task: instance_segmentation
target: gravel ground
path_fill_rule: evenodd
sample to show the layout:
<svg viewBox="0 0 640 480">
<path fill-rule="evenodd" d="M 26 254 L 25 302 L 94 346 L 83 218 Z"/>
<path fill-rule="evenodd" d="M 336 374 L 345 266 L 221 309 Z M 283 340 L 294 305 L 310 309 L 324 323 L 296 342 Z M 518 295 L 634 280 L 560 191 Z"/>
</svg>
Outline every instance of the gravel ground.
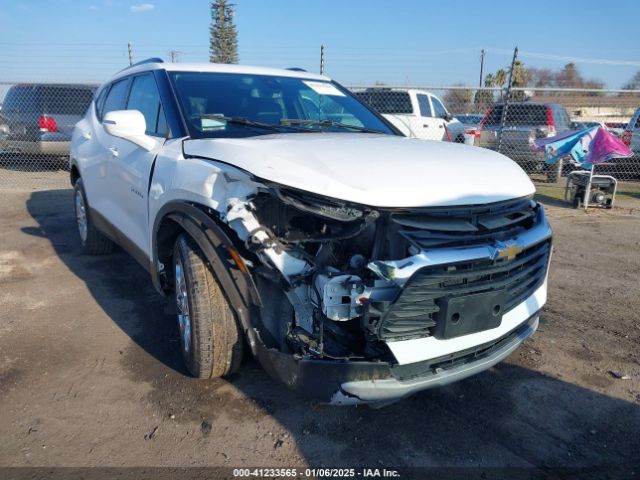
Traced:
<svg viewBox="0 0 640 480">
<path fill-rule="evenodd" d="M 153 289 L 147 274 L 123 252 L 100 258 L 81 255 L 72 213 L 72 193 L 69 189 L 32 191 L 16 189 L 0 191 L 3 210 L 0 232 L 0 466 L 261 466 L 284 467 L 323 466 L 381 466 L 517 467 L 548 474 L 559 468 L 600 468 L 625 477 L 640 476 L 640 254 L 640 213 L 626 209 L 585 213 L 558 206 L 548 207 L 555 234 L 549 298 L 538 333 L 503 363 L 485 373 L 447 387 L 421 393 L 378 411 L 367 407 L 329 407 L 304 400 L 271 380 L 253 360 L 246 360 L 239 373 L 227 380 L 199 381 L 188 377 L 181 363 L 175 321 L 165 313 L 165 302 Z"/>
</svg>

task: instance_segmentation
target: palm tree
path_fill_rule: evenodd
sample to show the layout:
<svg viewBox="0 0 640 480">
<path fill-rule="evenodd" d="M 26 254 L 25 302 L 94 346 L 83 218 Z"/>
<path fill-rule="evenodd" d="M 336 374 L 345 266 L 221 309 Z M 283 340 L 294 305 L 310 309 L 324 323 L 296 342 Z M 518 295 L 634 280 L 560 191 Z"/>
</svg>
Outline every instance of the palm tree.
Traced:
<svg viewBox="0 0 640 480">
<path fill-rule="evenodd" d="M 507 80 L 507 73 L 504 69 L 500 69 L 496 72 L 495 76 L 495 80 L 496 86 L 500 87 L 504 86 Z"/>
</svg>

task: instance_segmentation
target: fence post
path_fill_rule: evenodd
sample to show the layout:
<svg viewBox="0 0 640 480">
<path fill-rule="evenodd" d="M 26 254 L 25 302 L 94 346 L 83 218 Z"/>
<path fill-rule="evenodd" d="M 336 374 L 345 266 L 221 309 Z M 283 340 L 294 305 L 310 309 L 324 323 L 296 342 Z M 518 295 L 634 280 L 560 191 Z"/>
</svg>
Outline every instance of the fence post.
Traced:
<svg viewBox="0 0 640 480">
<path fill-rule="evenodd" d="M 517 57 L 518 51 L 518 47 L 515 47 L 514 53 L 509 74 L 506 95 L 504 102 L 502 115 L 500 127 L 498 134 L 498 139 L 497 152 L 501 153 L 503 133 L 507 116 L 512 84 L 513 71 Z"/>
</svg>

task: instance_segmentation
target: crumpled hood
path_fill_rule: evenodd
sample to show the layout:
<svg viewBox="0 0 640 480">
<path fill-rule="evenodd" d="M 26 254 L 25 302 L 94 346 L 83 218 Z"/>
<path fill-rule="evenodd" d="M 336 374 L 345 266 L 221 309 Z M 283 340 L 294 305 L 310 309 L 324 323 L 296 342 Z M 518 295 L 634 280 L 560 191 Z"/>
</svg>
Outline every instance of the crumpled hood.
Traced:
<svg viewBox="0 0 640 480">
<path fill-rule="evenodd" d="M 422 140 L 388 135 L 357 133 L 294 133 L 238 138 L 185 140 L 183 147 L 185 155 L 203 157 L 233 165 L 263 179 L 310 192 L 361 204 L 379 207 L 412 207 L 479 204 L 501 201 L 533 194 L 536 188 L 521 168 L 505 156 L 486 149 L 445 142 Z"/>
</svg>

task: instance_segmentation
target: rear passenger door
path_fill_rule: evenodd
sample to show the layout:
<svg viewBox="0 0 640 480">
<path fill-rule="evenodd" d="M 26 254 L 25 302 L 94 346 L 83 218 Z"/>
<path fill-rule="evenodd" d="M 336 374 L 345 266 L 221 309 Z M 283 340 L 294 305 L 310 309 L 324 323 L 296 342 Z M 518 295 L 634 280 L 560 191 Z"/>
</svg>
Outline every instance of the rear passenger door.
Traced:
<svg viewBox="0 0 640 480">
<path fill-rule="evenodd" d="M 114 138 L 107 133 L 102 122 L 105 114 L 112 111 L 125 109 L 131 81 L 130 77 L 115 81 L 104 88 L 96 99 L 94 114 L 91 119 L 91 130 L 83 132 L 84 137 L 91 140 L 84 143 L 83 179 L 88 202 L 90 208 L 110 223 L 115 225 L 117 220 L 117 205 L 112 193 L 113 186 L 112 181 L 113 172 L 112 151 L 109 149 L 114 147 Z M 99 223 L 101 219 L 93 219 Z"/>
<path fill-rule="evenodd" d="M 121 138 L 111 137 L 110 159 L 111 167 L 110 183 L 111 187 L 111 194 L 115 200 L 115 225 L 126 237 L 125 242 L 130 244 L 124 245 L 139 261 L 144 262 L 144 257 L 150 258 L 149 226 L 148 217 L 148 194 L 149 180 L 153 164 L 167 136 L 167 125 L 158 89 L 152 71 L 133 77 L 126 105 L 126 110 L 137 110 L 143 114 L 146 124 L 146 134 L 156 139 L 154 147 L 148 150 Z"/>
</svg>

